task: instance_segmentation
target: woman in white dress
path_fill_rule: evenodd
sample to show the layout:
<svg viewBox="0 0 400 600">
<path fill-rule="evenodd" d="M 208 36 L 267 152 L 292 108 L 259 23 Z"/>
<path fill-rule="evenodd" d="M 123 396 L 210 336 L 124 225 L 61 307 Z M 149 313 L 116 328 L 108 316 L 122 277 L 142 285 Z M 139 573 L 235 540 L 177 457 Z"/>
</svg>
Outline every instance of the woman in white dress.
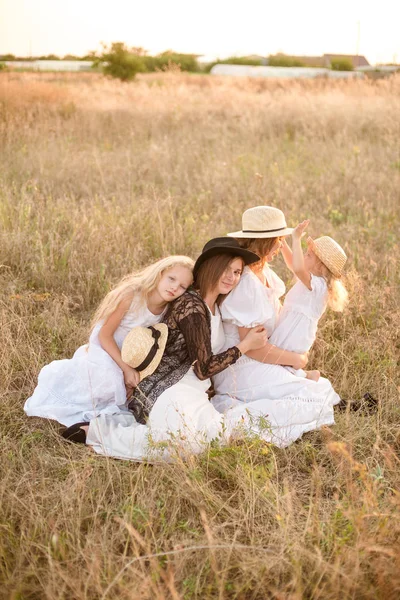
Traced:
<svg viewBox="0 0 400 600">
<path fill-rule="evenodd" d="M 158 357 L 159 363 L 152 374 L 143 379 L 135 389 L 129 405 L 132 415 L 102 415 L 91 421 L 89 427 L 79 423 L 63 432 L 63 436 L 74 441 L 84 441 L 100 454 L 134 460 L 169 459 L 172 451 L 185 452 L 200 452 L 211 440 L 229 433 L 226 429 L 224 417 L 214 409 L 209 401 L 207 390 L 211 385 L 210 377 L 233 364 L 247 351 L 263 347 L 266 342 L 266 331 L 261 327 L 252 328 L 242 340 L 220 352 L 224 344 L 224 336 L 219 307 L 240 279 L 244 264 L 260 260 L 257 255 L 241 248 L 236 241 L 228 238 L 217 238 L 207 243 L 194 268 L 196 289 L 190 289 L 171 304 L 162 322 L 168 326 L 168 337 L 163 355 Z"/>
<path fill-rule="evenodd" d="M 38 378 L 38 384 L 33 394 L 25 403 L 24 409 L 27 415 L 53 419 L 67 426 L 80 422 L 87 422 L 101 413 L 116 414 L 127 411 L 126 402 L 138 380 L 136 371 L 121 359 L 121 346 L 128 332 L 135 326 L 148 326 L 159 322 L 163 317 L 167 304 L 182 295 L 192 282 L 192 272 L 194 261 L 187 256 L 172 256 L 160 260 L 139 272 L 128 275 L 108 294 L 99 307 L 93 319 L 94 325 L 89 339 L 89 343 L 77 349 L 72 359 L 57 360 L 43 367 Z"/>
<path fill-rule="evenodd" d="M 307 354 L 300 354 L 277 347 L 269 342 L 264 349 L 248 352 L 233 365 L 213 378 L 216 394 L 212 400 L 214 408 L 233 419 L 242 413 L 253 430 L 267 440 L 281 447 L 287 446 L 306 432 L 324 425 L 334 424 L 333 406 L 341 400 L 325 377 L 315 381 L 293 374 L 285 366 L 301 369 L 307 364 Z M 282 211 L 272 207 L 262 206 L 247 210 L 243 215 L 242 231 L 229 234 L 240 242 L 241 246 L 258 253 L 262 260 L 245 269 L 239 283 L 223 304 L 221 310 L 226 338 L 225 347 L 229 347 L 241 340 L 249 328 L 262 324 L 270 337 L 277 323 L 281 307 L 279 298 L 285 293 L 285 284 L 272 270 L 268 264 L 281 249 L 287 262 L 291 261 L 291 250 L 282 240 L 293 231 L 288 228 Z"/>
</svg>

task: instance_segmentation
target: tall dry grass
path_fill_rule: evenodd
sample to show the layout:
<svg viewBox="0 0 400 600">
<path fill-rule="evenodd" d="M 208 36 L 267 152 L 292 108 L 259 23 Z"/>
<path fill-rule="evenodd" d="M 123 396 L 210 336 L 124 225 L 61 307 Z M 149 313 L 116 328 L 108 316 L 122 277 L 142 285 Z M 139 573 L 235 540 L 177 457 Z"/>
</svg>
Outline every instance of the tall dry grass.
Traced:
<svg viewBox="0 0 400 600">
<path fill-rule="evenodd" d="M 0 597 L 17 599 L 178 598 L 280 599 L 397 598 L 400 590 L 399 548 L 399 289 L 400 77 L 379 81 L 313 82 L 278 82 L 222 79 L 174 74 L 143 76 L 134 84 L 121 84 L 92 75 L 12 74 L 0 75 L 1 372 Z M 351 305 L 345 315 L 326 315 L 310 361 L 327 375 L 343 398 L 358 399 L 367 391 L 380 399 L 379 411 L 338 414 L 335 428 L 309 434 L 284 451 L 248 438 L 228 448 L 215 447 L 185 464 L 147 465 L 98 458 L 90 450 L 61 442 L 56 424 L 23 417 L 22 405 L 34 388 L 39 368 L 51 360 L 69 356 L 86 339 L 91 313 L 112 283 L 131 270 L 167 253 L 196 254 L 209 237 L 239 228 L 242 209 L 267 202 L 284 209 L 290 224 L 311 217 L 310 234 L 333 234 L 348 252 Z M 287 279 L 282 263 L 275 268 Z"/>
</svg>

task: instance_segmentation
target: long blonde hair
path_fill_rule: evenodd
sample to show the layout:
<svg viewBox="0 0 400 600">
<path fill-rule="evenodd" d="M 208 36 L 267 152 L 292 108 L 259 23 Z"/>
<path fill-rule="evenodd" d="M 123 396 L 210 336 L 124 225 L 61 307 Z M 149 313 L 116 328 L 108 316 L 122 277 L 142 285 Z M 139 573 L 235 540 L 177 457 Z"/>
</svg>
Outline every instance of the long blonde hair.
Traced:
<svg viewBox="0 0 400 600">
<path fill-rule="evenodd" d="M 164 272 L 174 267 L 179 266 L 185 267 L 192 271 L 194 266 L 194 261 L 189 257 L 181 255 L 174 255 L 162 259 L 137 272 L 133 272 L 122 279 L 113 290 L 110 291 L 101 303 L 96 311 L 92 321 L 91 329 L 101 320 L 107 319 L 116 309 L 120 302 L 132 294 L 136 294 L 136 304 L 138 307 L 146 303 L 150 293 L 156 288 Z"/>
<path fill-rule="evenodd" d="M 326 281 L 328 289 L 328 307 L 337 312 L 342 312 L 348 303 L 348 293 L 342 280 L 334 276 L 332 272 L 324 264 L 320 261 L 323 268 L 322 270 L 323 276 Z"/>
</svg>

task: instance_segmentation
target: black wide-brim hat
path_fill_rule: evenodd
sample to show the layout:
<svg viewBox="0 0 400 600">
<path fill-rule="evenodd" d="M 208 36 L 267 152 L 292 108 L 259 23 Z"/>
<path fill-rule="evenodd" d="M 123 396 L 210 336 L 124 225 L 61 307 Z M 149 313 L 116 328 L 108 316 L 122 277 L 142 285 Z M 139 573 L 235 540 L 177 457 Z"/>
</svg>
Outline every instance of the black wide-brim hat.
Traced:
<svg viewBox="0 0 400 600">
<path fill-rule="evenodd" d="M 214 238 L 206 243 L 201 254 L 197 259 L 194 266 L 193 273 L 195 279 L 200 266 L 207 260 L 219 254 L 230 254 L 234 257 L 241 257 L 246 265 L 248 265 L 259 261 L 260 257 L 256 254 L 248 250 L 241 248 L 239 244 L 235 239 L 227 237 L 221 237 L 217 238 Z"/>
</svg>

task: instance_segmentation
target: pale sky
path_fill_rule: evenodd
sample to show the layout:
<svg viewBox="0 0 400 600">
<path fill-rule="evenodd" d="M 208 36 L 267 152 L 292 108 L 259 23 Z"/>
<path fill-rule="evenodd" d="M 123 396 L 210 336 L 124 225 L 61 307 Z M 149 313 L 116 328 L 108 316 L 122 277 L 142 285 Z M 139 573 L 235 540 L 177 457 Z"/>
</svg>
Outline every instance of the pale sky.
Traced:
<svg viewBox="0 0 400 600">
<path fill-rule="evenodd" d="M 278 52 L 301 55 L 320 55 L 324 53 L 364 54 L 370 63 L 400 61 L 400 0 L 268 0 L 204 0 L 197 2 L 184 0 L 0 0 L 0 54 L 8 53 L 27 56 L 53 53 L 62 56 L 69 53 L 82 56 L 91 50 L 101 49 L 101 42 L 123 41 L 130 46 L 140 46 L 155 54 L 168 49 L 176 51 L 225 57 L 232 55 L 259 54 L 264 56 Z"/>
</svg>

